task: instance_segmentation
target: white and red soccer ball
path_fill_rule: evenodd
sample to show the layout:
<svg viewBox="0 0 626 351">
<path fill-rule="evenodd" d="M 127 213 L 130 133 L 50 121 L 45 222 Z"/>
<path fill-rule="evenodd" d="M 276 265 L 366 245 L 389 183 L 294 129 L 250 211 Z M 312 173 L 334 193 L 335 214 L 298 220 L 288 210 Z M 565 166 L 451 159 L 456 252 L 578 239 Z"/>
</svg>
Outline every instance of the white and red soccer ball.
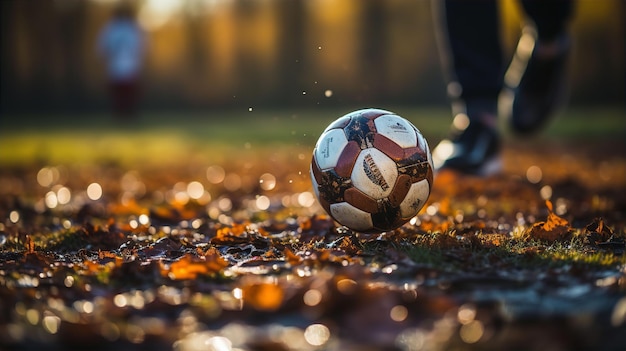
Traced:
<svg viewBox="0 0 626 351">
<path fill-rule="evenodd" d="M 346 114 L 329 125 L 321 135 L 316 144 L 311 163 L 311 177 L 315 194 L 320 204 L 335 221 L 355 231 L 366 233 L 384 232 L 398 228 L 414 217 L 425 204 L 430 194 L 433 180 L 433 167 L 431 155 L 426 140 L 415 126 L 405 119 L 391 112 L 378 109 L 363 109 Z"/>
</svg>

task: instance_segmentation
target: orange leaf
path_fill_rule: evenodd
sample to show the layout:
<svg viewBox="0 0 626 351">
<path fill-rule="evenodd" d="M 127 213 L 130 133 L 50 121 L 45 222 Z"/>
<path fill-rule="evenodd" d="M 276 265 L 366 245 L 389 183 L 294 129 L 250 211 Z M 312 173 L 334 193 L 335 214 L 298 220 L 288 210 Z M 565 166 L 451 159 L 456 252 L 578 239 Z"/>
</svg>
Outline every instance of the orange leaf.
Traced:
<svg viewBox="0 0 626 351">
<path fill-rule="evenodd" d="M 87 260 L 83 262 L 85 263 L 84 264 L 87 269 L 87 271 L 91 273 L 95 273 L 99 272 L 102 266 L 101 265 L 97 263 L 92 261 Z"/>
<path fill-rule="evenodd" d="M 117 257 L 115 253 L 108 251 L 103 251 L 99 250 L 98 255 L 99 255 L 99 259 L 110 258 L 115 258 Z"/>
<path fill-rule="evenodd" d="M 34 253 L 35 249 L 35 245 L 30 235 L 26 235 L 26 245 L 27 253 Z"/>
<path fill-rule="evenodd" d="M 569 222 L 563 218 L 560 217 L 553 212 L 553 207 L 551 202 L 548 199 L 545 204 L 549 211 L 548 217 L 545 222 L 537 222 L 529 229 L 529 235 L 533 238 L 550 242 L 565 238 L 570 232 Z"/>
<path fill-rule="evenodd" d="M 176 280 L 195 279 L 198 274 L 203 274 L 208 272 L 208 268 L 204 264 L 193 262 L 191 254 L 185 254 L 180 260 L 175 262 L 170 265 L 169 270 L 162 270 L 162 274 Z"/>
<path fill-rule="evenodd" d="M 294 253 L 289 248 L 285 248 L 284 252 L 287 262 L 292 265 L 296 265 L 300 263 L 302 260 L 302 258 Z"/>
<path fill-rule="evenodd" d="M 168 270 L 162 263 L 161 274 L 175 280 L 181 280 L 196 279 L 198 275 L 203 275 L 214 274 L 219 272 L 229 264 L 219 253 L 215 248 L 209 248 L 203 257 L 196 257 L 190 254 L 186 254 L 180 259 L 170 265 Z"/>
<path fill-rule="evenodd" d="M 218 250 L 213 247 L 211 247 L 205 252 L 204 257 L 207 265 L 211 272 L 217 273 L 228 266 L 228 260 L 224 259 Z"/>
</svg>

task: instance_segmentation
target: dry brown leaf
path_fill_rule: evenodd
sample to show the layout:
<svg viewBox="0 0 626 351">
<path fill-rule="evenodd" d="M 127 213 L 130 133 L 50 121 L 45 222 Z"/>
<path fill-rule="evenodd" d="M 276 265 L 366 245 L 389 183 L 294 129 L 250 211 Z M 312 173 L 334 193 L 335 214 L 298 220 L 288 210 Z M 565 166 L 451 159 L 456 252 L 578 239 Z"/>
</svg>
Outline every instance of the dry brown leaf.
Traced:
<svg viewBox="0 0 626 351">
<path fill-rule="evenodd" d="M 549 212 L 547 220 L 542 222 L 537 222 L 529 229 L 528 233 L 531 238 L 545 241 L 552 242 L 566 238 L 570 233 L 571 229 L 568 221 L 561 217 L 560 217 L 553 212 L 553 204 L 548 200 L 546 200 L 546 206 Z"/>
<path fill-rule="evenodd" d="M 614 234 L 613 230 L 605 224 L 603 218 L 595 218 L 593 222 L 586 226 L 585 230 L 585 234 L 589 235 L 594 234 L 601 240 L 605 241 L 610 239 Z"/>
<path fill-rule="evenodd" d="M 169 266 L 169 270 L 166 266 L 162 264 L 161 269 L 161 274 L 175 280 L 181 280 L 196 279 L 199 275 L 214 274 L 220 271 L 228 265 L 227 261 L 223 258 L 215 248 L 210 248 L 201 259 L 190 254 L 186 254 L 180 259 Z"/>
<path fill-rule="evenodd" d="M 286 259 L 288 263 L 292 265 L 296 265 L 302 262 L 302 258 L 296 254 L 288 248 L 285 248 L 284 250 L 284 254 Z"/>
<path fill-rule="evenodd" d="M 34 253 L 35 251 L 35 245 L 30 235 L 26 235 L 26 244 L 25 242 L 27 253 Z"/>
</svg>

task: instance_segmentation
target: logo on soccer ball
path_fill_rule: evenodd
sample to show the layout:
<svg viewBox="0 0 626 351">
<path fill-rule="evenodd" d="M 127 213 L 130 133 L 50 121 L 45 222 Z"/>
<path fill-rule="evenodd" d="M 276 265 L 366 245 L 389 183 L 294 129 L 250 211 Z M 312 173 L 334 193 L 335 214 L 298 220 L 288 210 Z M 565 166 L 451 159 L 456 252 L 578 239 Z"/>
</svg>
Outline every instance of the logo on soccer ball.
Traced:
<svg viewBox="0 0 626 351">
<path fill-rule="evenodd" d="M 389 126 L 389 128 L 397 132 L 406 133 L 408 133 L 406 126 L 398 122 L 397 123 Z"/>
<path fill-rule="evenodd" d="M 364 156 L 363 165 L 363 169 L 368 178 L 375 184 L 381 187 L 382 190 L 384 191 L 388 190 L 389 186 L 385 180 L 382 174 L 378 168 L 372 156 L 369 153 Z"/>
<path fill-rule="evenodd" d="M 330 138 L 326 139 L 326 141 L 323 149 L 322 152 L 324 158 L 329 158 L 330 148 L 330 144 L 332 143 L 333 139 L 331 136 Z"/>
</svg>

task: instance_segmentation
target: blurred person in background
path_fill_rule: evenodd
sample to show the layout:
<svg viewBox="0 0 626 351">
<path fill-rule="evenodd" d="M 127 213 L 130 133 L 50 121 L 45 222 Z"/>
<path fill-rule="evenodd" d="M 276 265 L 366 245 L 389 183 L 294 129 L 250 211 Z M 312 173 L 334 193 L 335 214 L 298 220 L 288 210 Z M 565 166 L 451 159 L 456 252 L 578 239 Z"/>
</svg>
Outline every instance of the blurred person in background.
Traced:
<svg viewBox="0 0 626 351">
<path fill-rule="evenodd" d="M 453 121 L 450 135 L 433 149 L 433 161 L 437 169 L 450 169 L 469 174 L 488 175 L 499 172 L 501 167 L 500 156 L 501 143 L 498 128 L 498 114 L 509 119 L 512 130 L 517 134 L 526 135 L 536 132 L 565 100 L 566 82 L 566 63 L 570 50 L 571 42 L 568 31 L 568 21 L 572 17 L 574 2 L 569 0 L 521 0 L 520 4 L 526 14 L 526 21 L 513 58 L 507 70 L 504 65 L 503 54 L 499 36 L 498 0 L 450 0 L 440 1 L 434 0 L 435 22 L 440 24 L 438 42 L 448 85 L 447 92 L 452 102 Z"/>
<path fill-rule="evenodd" d="M 145 54 L 146 39 L 144 33 L 135 20 L 133 7 L 128 4 L 122 4 L 116 8 L 110 21 L 104 26 L 99 35 L 97 45 L 98 54 L 105 59 L 106 63 L 108 81 L 114 112 L 119 118 L 128 118 L 136 115 L 140 89 L 139 82 Z"/>
</svg>

